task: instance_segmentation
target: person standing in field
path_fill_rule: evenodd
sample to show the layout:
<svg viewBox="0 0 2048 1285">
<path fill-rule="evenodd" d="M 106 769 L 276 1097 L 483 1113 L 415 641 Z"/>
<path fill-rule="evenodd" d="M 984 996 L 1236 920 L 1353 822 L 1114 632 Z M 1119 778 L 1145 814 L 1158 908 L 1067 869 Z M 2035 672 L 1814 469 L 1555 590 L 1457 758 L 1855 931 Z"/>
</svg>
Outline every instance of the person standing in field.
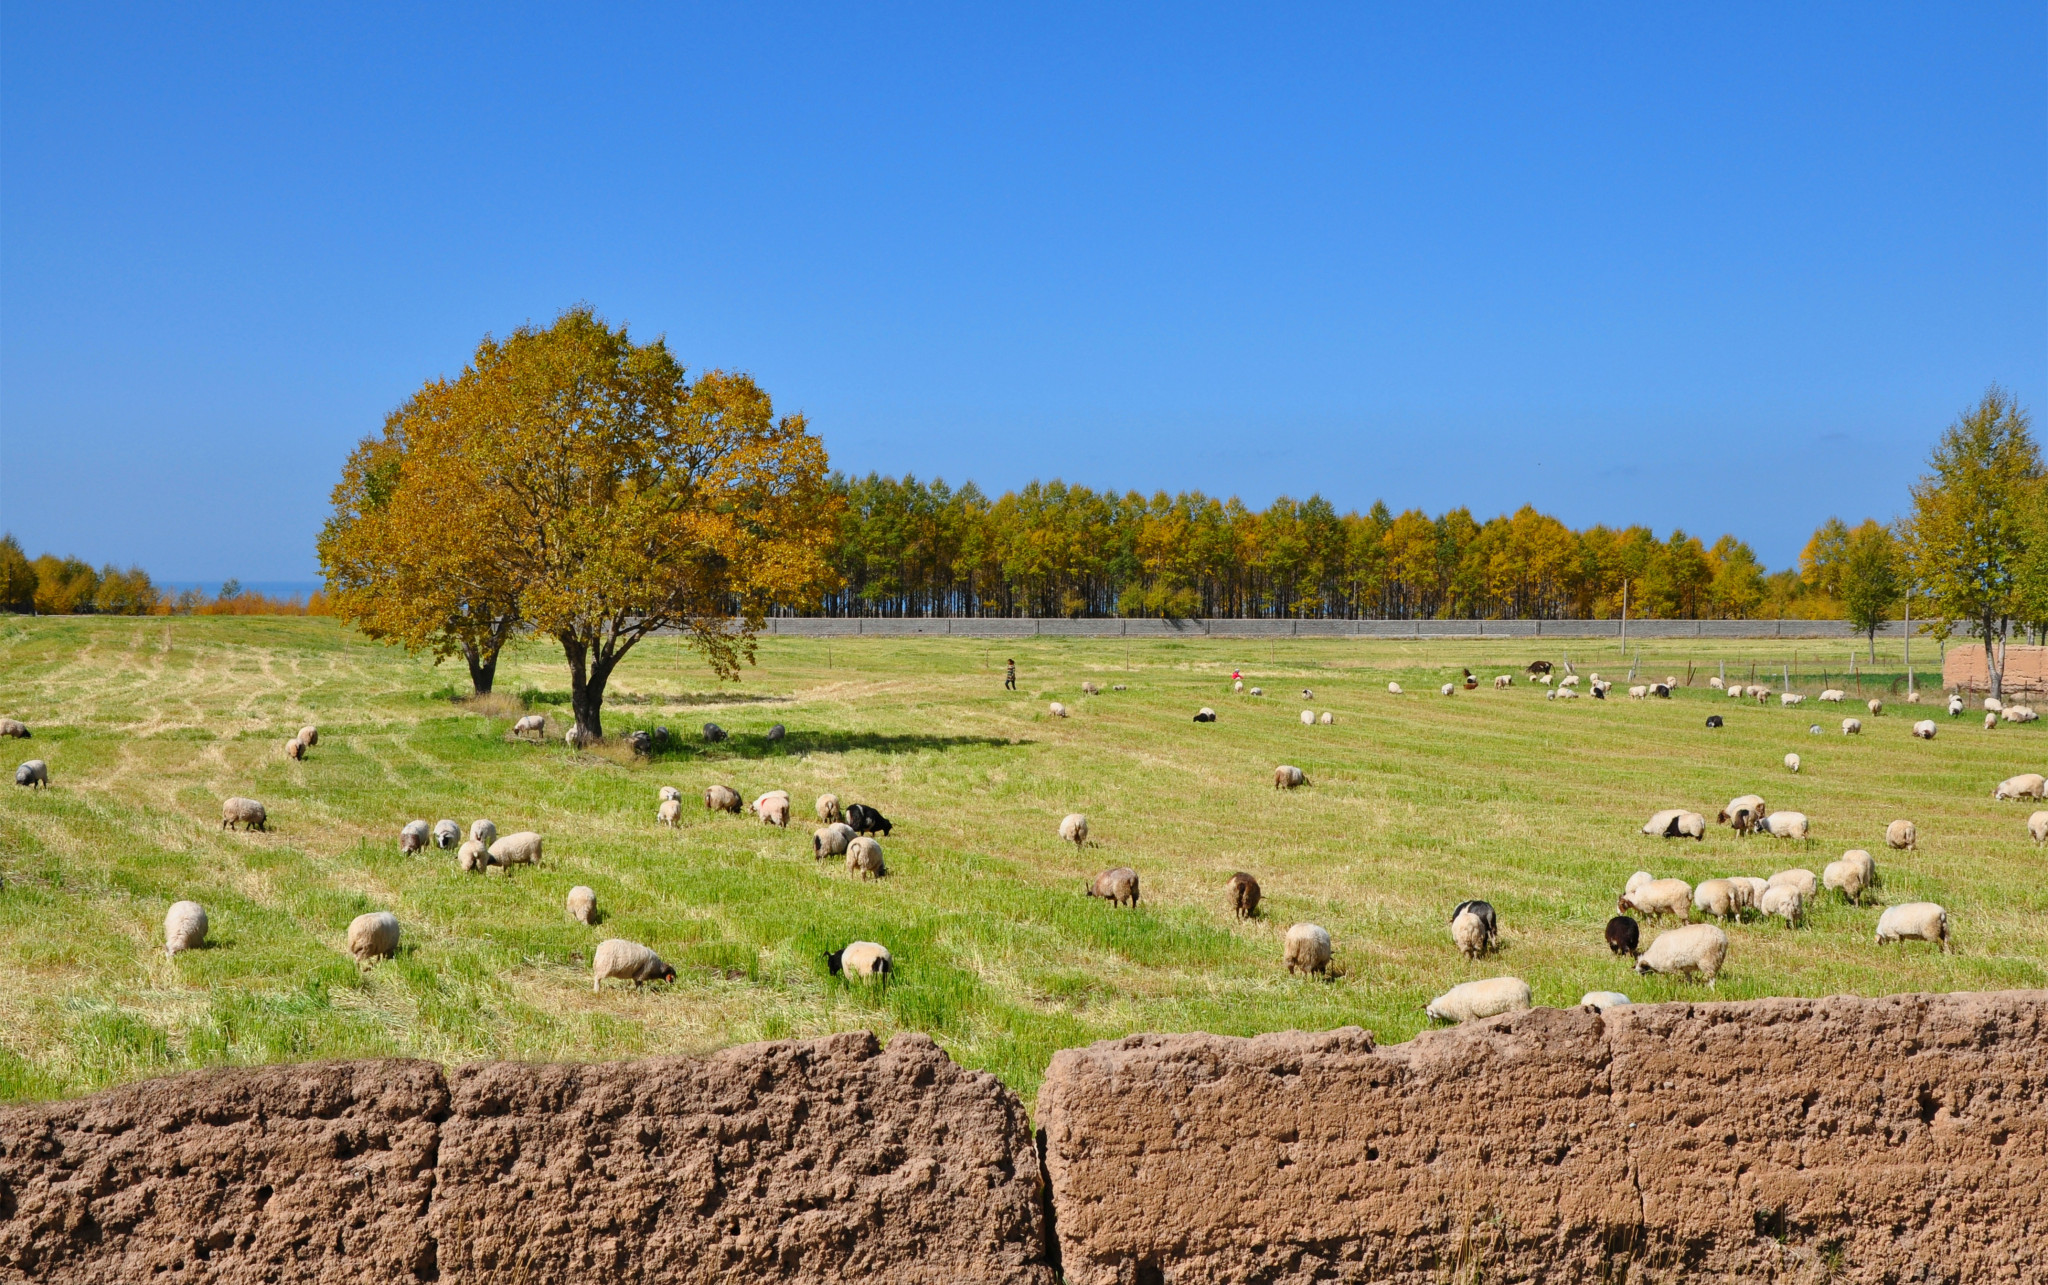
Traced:
<svg viewBox="0 0 2048 1285">
<path fill-rule="evenodd" d="M 1012 691 L 1016 690 L 1016 667 L 1015 662 L 1013 658 L 1007 661 L 1005 688 Z"/>
</svg>

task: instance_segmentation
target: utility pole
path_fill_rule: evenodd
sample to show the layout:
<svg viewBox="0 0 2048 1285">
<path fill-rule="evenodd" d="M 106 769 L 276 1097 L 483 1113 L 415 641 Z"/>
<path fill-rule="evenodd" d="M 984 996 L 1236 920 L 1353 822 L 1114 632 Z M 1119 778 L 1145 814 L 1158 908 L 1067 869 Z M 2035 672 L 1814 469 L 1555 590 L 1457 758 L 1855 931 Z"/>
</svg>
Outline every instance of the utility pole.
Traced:
<svg viewBox="0 0 2048 1285">
<path fill-rule="evenodd" d="M 1910 612 L 1910 589 L 1905 596 L 1905 632 L 1904 653 L 1907 672 L 1907 689 L 1910 696 L 1916 690 L 1914 682 L 1910 656 L 1910 643 L 1912 634 Z"/>
<path fill-rule="evenodd" d="M 1620 649 L 1625 656 L 1627 650 L 1627 632 L 1629 581 L 1624 578 L 1621 621 L 1620 626 Z"/>
</svg>

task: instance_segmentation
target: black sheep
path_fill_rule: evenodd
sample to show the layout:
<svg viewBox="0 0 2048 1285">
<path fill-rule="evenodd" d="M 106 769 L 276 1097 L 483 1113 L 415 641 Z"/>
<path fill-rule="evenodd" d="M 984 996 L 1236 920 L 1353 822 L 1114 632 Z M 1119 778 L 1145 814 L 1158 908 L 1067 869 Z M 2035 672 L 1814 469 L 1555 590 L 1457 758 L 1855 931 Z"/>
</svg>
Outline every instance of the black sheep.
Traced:
<svg viewBox="0 0 2048 1285">
<path fill-rule="evenodd" d="M 1469 900 L 1460 902 L 1454 910 L 1451 920 L 1454 924 L 1458 916 L 1469 910 L 1480 920 L 1484 928 L 1486 949 L 1491 949 L 1496 945 L 1498 936 L 1496 912 L 1489 902 L 1482 900 Z"/>
<path fill-rule="evenodd" d="M 1710 729 L 1718 729 L 1724 726 L 1724 722 L 1722 716 L 1716 714 L 1714 715 L 1709 715 L 1706 721 L 1706 727 Z"/>
<path fill-rule="evenodd" d="M 852 804 L 846 808 L 847 824 L 858 834 L 866 835 L 878 833 L 886 837 L 891 833 L 892 823 L 873 807 L 862 804 Z"/>
<path fill-rule="evenodd" d="M 1612 952 L 1616 955 L 1626 953 L 1632 958 L 1637 957 L 1640 938 L 1640 929 L 1636 919 L 1626 915 L 1617 915 L 1608 921 L 1605 932 L 1606 940 Z"/>
</svg>

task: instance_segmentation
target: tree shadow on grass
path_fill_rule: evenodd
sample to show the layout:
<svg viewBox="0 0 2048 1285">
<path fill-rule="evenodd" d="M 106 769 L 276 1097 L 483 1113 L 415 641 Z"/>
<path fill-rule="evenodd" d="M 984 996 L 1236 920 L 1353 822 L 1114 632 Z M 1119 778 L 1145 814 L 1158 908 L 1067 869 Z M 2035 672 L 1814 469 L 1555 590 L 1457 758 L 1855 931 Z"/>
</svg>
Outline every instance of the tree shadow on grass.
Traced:
<svg viewBox="0 0 2048 1285">
<path fill-rule="evenodd" d="M 830 731 L 792 731 L 777 742 L 755 734 L 735 735 L 723 742 L 708 744 L 686 740 L 654 753 L 653 761 L 690 761 L 757 760 L 792 757 L 814 753 L 843 753 L 863 751 L 882 754 L 939 753 L 968 748 L 1023 748 L 1035 742 L 988 736 L 951 736 Z"/>
</svg>

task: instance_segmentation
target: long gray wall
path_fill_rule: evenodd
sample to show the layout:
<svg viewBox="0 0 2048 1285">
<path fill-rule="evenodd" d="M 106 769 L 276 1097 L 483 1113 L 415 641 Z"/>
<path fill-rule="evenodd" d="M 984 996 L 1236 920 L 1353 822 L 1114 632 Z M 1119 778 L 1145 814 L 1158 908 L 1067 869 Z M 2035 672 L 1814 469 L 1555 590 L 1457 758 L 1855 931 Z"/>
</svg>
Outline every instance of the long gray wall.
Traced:
<svg viewBox="0 0 2048 1285">
<path fill-rule="evenodd" d="M 958 618 L 777 617 L 768 619 L 766 633 L 788 637 L 958 637 L 998 639 L 1040 637 L 1089 638 L 1355 638 L 1378 639 L 1505 638 L 1620 639 L 1623 623 L 1617 620 L 1571 620 L 1195 619 L 1172 621 L 1149 618 Z M 1862 637 L 1843 620 L 1630 620 L 1626 627 L 1627 637 L 1649 639 L 1849 639 Z M 1879 632 L 1890 639 L 1904 636 L 1903 626 L 1894 621 Z"/>
</svg>

